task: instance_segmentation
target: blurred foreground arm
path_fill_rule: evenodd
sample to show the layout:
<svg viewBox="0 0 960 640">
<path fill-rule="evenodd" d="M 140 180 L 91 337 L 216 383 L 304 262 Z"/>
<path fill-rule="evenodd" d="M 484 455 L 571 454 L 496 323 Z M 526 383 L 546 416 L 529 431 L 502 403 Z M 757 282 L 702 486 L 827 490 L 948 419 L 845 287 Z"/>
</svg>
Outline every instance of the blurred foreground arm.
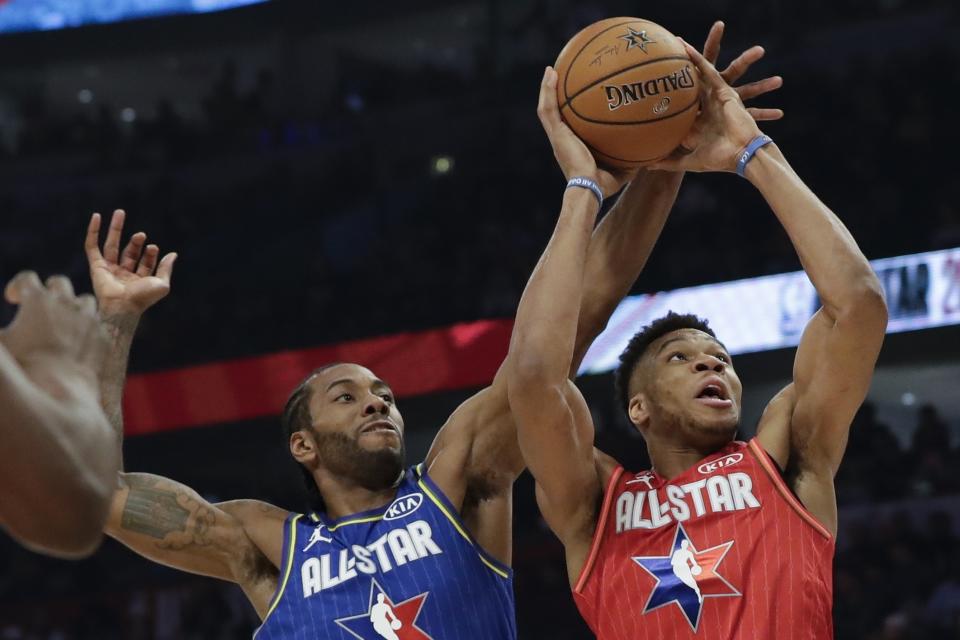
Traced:
<svg viewBox="0 0 960 640">
<path fill-rule="evenodd" d="M 98 322 L 93 296 L 75 296 L 70 281 L 63 277 L 50 278 L 45 288 L 35 273 L 21 272 L 6 288 L 7 301 L 21 305 L 12 323 L 0 335 L 0 450 L 5 456 L 0 468 L 0 525 L 27 548 L 64 558 L 79 558 L 91 554 L 100 543 L 119 464 L 119 449 L 99 404 L 97 374 L 108 345 Z"/>
</svg>

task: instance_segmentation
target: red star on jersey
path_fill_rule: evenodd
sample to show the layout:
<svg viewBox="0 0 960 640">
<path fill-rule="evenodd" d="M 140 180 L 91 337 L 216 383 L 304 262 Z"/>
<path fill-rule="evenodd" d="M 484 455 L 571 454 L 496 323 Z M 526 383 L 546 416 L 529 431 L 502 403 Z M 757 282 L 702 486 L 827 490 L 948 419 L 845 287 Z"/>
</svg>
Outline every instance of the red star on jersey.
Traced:
<svg viewBox="0 0 960 640">
<path fill-rule="evenodd" d="M 392 640 L 434 640 L 431 636 L 415 624 L 429 592 L 420 594 L 395 604 L 375 580 L 371 580 L 371 588 L 367 611 L 356 615 L 338 619 L 334 621 L 353 636 L 361 640 L 381 640 L 385 638 Z"/>
</svg>

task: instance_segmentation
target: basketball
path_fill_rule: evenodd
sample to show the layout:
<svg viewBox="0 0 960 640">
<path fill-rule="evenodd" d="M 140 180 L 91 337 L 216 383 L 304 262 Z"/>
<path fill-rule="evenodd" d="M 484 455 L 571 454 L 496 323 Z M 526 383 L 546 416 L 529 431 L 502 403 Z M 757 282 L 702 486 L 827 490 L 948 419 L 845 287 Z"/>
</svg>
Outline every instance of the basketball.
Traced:
<svg viewBox="0 0 960 640">
<path fill-rule="evenodd" d="M 679 40 L 662 26 L 639 18 L 619 17 L 598 21 L 579 32 L 565 45 L 556 62 L 558 102 L 562 118 L 591 150 L 599 164 L 613 168 L 636 168 L 663 158 L 676 148 L 689 131 L 698 112 L 699 96 L 699 80 L 696 69 Z"/>
<path fill-rule="evenodd" d="M 398 630 L 401 628 L 402 624 L 400 620 L 396 619 L 392 620 L 394 621 L 391 621 L 390 625 L 393 630 Z"/>
</svg>

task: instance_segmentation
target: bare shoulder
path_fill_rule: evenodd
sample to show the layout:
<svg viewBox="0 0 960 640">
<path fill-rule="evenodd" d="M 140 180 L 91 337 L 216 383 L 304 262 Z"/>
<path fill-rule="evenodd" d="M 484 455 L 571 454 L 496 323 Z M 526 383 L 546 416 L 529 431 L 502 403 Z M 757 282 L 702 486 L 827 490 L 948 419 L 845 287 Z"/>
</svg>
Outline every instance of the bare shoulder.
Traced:
<svg viewBox="0 0 960 640">
<path fill-rule="evenodd" d="M 257 500 L 244 499 L 218 503 L 216 506 L 239 521 L 247 535 L 254 544 L 275 567 L 279 567 L 282 561 L 282 553 L 284 533 L 284 523 L 291 512 L 265 502 Z"/>
</svg>

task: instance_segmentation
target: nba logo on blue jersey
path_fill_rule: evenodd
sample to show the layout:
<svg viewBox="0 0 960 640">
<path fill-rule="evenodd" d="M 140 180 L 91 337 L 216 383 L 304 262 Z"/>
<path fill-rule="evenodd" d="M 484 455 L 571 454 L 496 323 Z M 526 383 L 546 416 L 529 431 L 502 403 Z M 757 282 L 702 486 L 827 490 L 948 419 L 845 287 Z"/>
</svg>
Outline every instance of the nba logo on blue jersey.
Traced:
<svg viewBox="0 0 960 640">
<path fill-rule="evenodd" d="M 370 596 L 367 610 L 357 615 L 334 620 L 336 623 L 360 640 L 434 640 L 425 631 L 417 626 L 416 622 L 428 593 L 423 593 L 395 604 L 375 580 L 371 580 Z"/>
<path fill-rule="evenodd" d="M 733 540 L 698 552 L 682 527 L 678 524 L 673 543 L 667 556 L 637 557 L 631 558 L 657 581 L 643 610 L 644 614 L 672 603 L 677 605 L 693 631 L 697 631 L 705 598 L 738 596 L 742 594 L 718 573 L 718 567 L 733 544 Z"/>
</svg>

